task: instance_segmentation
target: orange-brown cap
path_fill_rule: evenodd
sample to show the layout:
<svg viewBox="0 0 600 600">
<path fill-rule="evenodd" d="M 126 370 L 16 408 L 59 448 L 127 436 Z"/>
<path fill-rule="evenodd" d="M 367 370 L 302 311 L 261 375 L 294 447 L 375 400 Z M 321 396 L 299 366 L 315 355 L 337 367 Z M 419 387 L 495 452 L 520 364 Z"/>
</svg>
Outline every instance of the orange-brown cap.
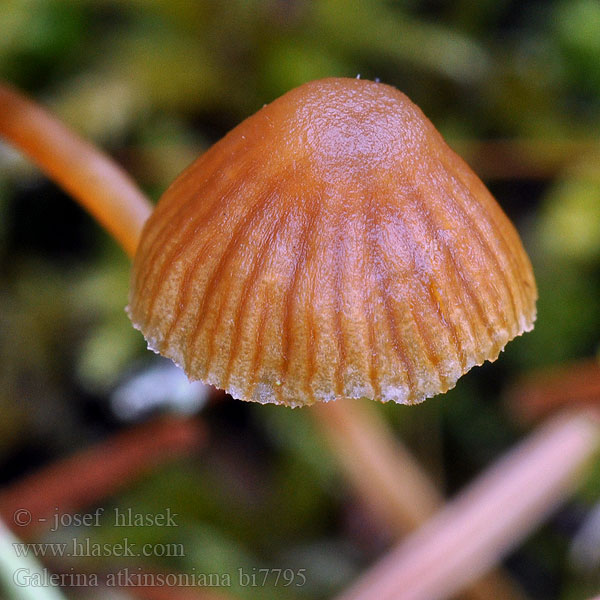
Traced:
<svg viewBox="0 0 600 600">
<path fill-rule="evenodd" d="M 299 86 L 245 120 L 197 160 L 168 189 L 145 226 L 135 259 L 129 313 L 134 325 L 142 331 L 150 347 L 180 364 L 191 379 L 199 379 L 229 391 L 235 398 L 299 406 L 326 399 L 363 397 L 412 404 L 453 387 L 459 377 L 473 366 L 495 358 L 509 340 L 533 327 L 537 294 L 532 269 L 517 232 L 477 176 L 446 144 L 432 124 L 406 96 L 388 85 L 355 79 L 326 79 Z"/>
</svg>

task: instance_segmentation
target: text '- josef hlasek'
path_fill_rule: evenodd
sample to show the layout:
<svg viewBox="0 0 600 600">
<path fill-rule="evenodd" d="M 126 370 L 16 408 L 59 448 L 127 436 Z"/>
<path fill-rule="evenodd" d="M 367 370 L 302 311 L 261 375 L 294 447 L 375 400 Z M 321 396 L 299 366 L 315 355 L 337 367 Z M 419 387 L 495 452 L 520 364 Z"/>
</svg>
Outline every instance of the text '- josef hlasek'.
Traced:
<svg viewBox="0 0 600 600">
<path fill-rule="evenodd" d="M 63 527 L 99 527 L 103 525 L 111 525 L 115 527 L 179 527 L 177 520 L 178 515 L 167 508 L 160 512 L 150 513 L 137 512 L 130 508 L 115 508 L 107 511 L 104 507 L 100 507 L 89 513 L 61 513 L 57 507 L 54 513 L 50 518 L 35 518 L 29 510 L 25 508 L 17 509 L 13 515 L 13 520 L 16 526 L 23 527 L 30 525 L 33 521 L 46 523 L 50 520 L 51 526 L 50 531 L 54 532 Z"/>
</svg>

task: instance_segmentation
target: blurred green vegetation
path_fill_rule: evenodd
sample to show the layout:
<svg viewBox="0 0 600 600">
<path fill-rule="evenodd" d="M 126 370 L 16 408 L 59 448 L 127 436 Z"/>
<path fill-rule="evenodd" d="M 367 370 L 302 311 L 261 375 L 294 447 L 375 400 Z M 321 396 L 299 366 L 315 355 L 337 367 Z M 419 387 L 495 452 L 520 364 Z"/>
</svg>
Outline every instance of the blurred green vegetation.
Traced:
<svg viewBox="0 0 600 600">
<path fill-rule="evenodd" d="M 368 1 L 232 0 L 228 2 L 160 0 L 4 0 L 0 4 L 0 76 L 52 108 L 67 123 L 111 153 L 155 200 L 190 161 L 238 122 L 285 91 L 308 80 L 328 76 L 379 78 L 405 92 L 475 167 L 519 229 L 534 264 L 540 295 L 536 330 L 511 343 L 497 363 L 474 370 L 452 391 L 417 408 L 382 406 L 381 411 L 448 493 L 453 493 L 523 434 L 507 415 L 501 400 L 507 385 L 532 368 L 559 364 L 598 353 L 600 334 L 600 4 L 595 0 Z M 0 144 L 0 457 L 4 484 L 105 437 L 122 426 L 111 412 L 108 396 L 133 366 L 153 360 L 122 310 L 127 300 L 129 261 L 96 224 L 16 152 Z M 187 571 L 236 573 L 238 567 L 301 566 L 312 574 L 301 588 L 231 588 L 241 598 L 324 598 L 357 574 L 388 542 L 384 532 L 373 541 L 355 524 L 356 501 L 304 412 L 228 401 L 203 413 L 214 440 L 203 454 L 156 471 L 108 503 L 149 513 L 168 506 L 181 515 L 186 557 L 157 560 L 159 566 Z M 570 600 L 594 593 L 599 577 L 566 560 L 573 530 L 562 526 L 560 515 L 532 537 L 507 563 L 533 598 Z M 499 154 L 468 151 L 478 142 L 492 139 L 533 141 L 533 149 L 512 174 Z M 590 470 L 584 493 L 561 512 L 563 520 L 575 519 L 600 498 L 600 468 Z M 134 528 L 126 533 L 136 542 L 161 541 L 166 530 Z M 121 539 L 124 533 L 104 526 L 89 533 L 100 541 Z"/>
</svg>

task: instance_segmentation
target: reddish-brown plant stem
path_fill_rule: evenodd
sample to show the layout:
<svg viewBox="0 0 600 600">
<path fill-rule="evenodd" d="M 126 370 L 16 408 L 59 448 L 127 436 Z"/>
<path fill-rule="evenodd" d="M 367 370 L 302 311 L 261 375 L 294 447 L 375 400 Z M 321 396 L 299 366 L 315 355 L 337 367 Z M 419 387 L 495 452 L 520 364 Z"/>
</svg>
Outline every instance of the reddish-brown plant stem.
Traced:
<svg viewBox="0 0 600 600">
<path fill-rule="evenodd" d="M 52 518 L 57 512 L 62 515 L 73 511 L 84 510 L 108 496 L 117 493 L 122 487 L 162 462 L 188 453 L 199 446 L 204 441 L 204 429 L 197 420 L 169 417 L 124 431 L 106 441 L 47 467 L 0 491 L 0 517 L 25 539 L 38 531 L 52 526 Z"/>
<path fill-rule="evenodd" d="M 360 400 L 341 400 L 334 402 L 316 404 L 310 408 L 316 424 L 330 443 L 337 458 L 362 499 L 380 522 L 391 528 L 398 535 L 403 535 L 421 524 L 438 509 L 443 501 L 433 483 L 410 453 L 393 434 L 389 426 L 373 407 Z"/>
<path fill-rule="evenodd" d="M 560 415 L 544 425 L 481 476 L 469 488 L 443 509 L 424 526 L 381 560 L 337 600 L 433 600 L 451 597 L 493 565 L 548 514 L 574 487 L 577 472 L 600 446 L 600 430 L 597 418 L 581 412 L 566 415 Z"/>
<path fill-rule="evenodd" d="M 79 137 L 45 110 L 12 88 L 0 83 L 0 135 L 26 154 L 46 173 L 84 206 L 122 246 L 130 256 L 134 254 L 142 227 L 152 210 L 152 206 L 130 177 L 110 159 L 92 145 Z"/>
<path fill-rule="evenodd" d="M 227 596 L 222 592 L 207 591 L 202 589 L 186 589 L 182 587 L 162 586 L 157 586 L 131 587 L 127 587 L 123 590 L 128 592 L 132 597 L 141 600 L 230 600 L 234 596 Z"/>
<path fill-rule="evenodd" d="M 581 406 L 600 407 L 600 360 L 593 358 L 570 364 L 561 365 L 531 373 L 518 380 L 506 394 L 506 398 L 508 410 L 515 418 L 524 423 L 530 423 L 542 417 L 567 405 L 571 406 L 576 405 Z"/>
</svg>

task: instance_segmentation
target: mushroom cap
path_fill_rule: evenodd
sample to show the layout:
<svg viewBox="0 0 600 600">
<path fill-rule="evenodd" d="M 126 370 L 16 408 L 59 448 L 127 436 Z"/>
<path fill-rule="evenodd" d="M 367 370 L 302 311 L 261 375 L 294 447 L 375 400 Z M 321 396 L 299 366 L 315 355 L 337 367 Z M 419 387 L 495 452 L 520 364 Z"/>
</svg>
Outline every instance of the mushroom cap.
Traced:
<svg viewBox="0 0 600 600">
<path fill-rule="evenodd" d="M 366 398 L 412 404 L 453 387 L 459 377 L 475 365 L 495 360 L 508 341 L 533 327 L 537 294 L 532 268 L 515 229 L 481 181 L 449 147 L 420 109 L 394 87 L 364 80 L 333 78 L 307 83 L 283 95 L 240 124 L 184 171 L 165 193 L 144 228 L 134 263 L 128 312 L 135 327 L 142 331 L 150 348 L 176 361 L 191 379 L 213 384 L 239 399 L 299 406 L 340 398 Z"/>
</svg>

